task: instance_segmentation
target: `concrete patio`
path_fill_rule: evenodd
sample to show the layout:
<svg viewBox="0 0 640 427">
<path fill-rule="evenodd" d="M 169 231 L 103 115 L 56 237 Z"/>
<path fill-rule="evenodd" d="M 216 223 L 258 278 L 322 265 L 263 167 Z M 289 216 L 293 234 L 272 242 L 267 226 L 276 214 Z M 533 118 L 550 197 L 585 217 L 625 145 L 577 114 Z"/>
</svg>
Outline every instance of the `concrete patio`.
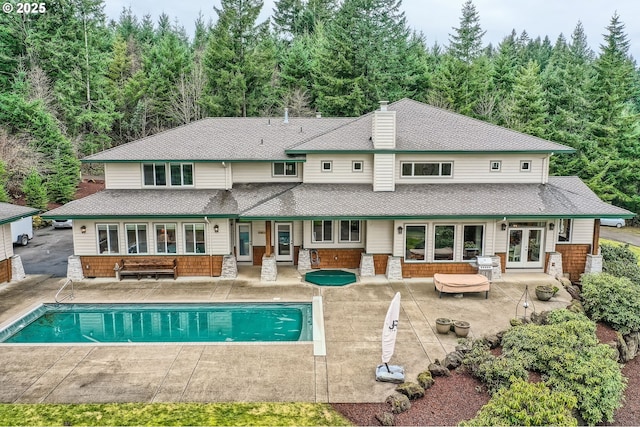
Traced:
<svg viewBox="0 0 640 427">
<path fill-rule="evenodd" d="M 323 301 L 326 355 L 314 355 L 313 342 L 109 345 L 82 344 L 72 345 L 24 345 L 0 344 L 0 403 L 178 402 L 273 401 L 336 402 L 381 402 L 392 392 L 394 384 L 375 382 L 375 366 L 380 363 L 380 336 L 386 310 L 395 292 L 402 294 L 400 321 L 396 349 L 392 363 L 405 366 L 407 380 L 412 381 L 436 359 L 441 359 L 457 345 L 455 334 L 436 334 L 435 319 L 444 317 L 471 322 L 471 337 L 479 337 L 508 328 L 527 284 L 537 312 L 566 306 L 572 299 L 563 288 L 549 303 L 535 300 L 534 286 L 541 284 L 559 285 L 553 277 L 540 273 L 510 273 L 493 282 L 488 300 L 483 293 L 465 294 L 462 299 L 446 293 L 439 299 L 431 279 L 410 279 L 391 283 L 382 276 L 359 278 L 357 283 L 343 287 L 321 287 L 304 282 L 293 267 L 280 267 L 277 283 L 259 282 L 260 267 L 241 267 L 239 276 L 235 280 L 187 278 L 113 281 L 105 279 L 88 279 L 75 285 L 75 302 L 168 302 L 311 301 L 314 296 L 321 296 Z M 52 279 L 47 276 L 31 276 L 23 281 L 0 285 L 0 327 L 4 327 L 30 309 L 42 303 L 51 302 L 65 279 Z"/>
</svg>

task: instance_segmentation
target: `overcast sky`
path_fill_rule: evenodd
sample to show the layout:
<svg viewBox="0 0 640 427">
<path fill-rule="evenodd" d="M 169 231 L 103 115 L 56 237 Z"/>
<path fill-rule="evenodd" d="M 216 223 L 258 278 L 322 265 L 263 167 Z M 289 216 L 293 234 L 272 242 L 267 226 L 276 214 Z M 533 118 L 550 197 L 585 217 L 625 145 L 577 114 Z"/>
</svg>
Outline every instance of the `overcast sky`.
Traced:
<svg viewBox="0 0 640 427">
<path fill-rule="evenodd" d="M 569 38 L 579 20 L 583 23 L 589 45 L 597 53 L 611 18 L 616 11 L 620 16 L 631 44 L 630 52 L 636 59 L 640 57 L 640 1 L 636 0 L 473 0 L 480 17 L 480 24 L 486 32 L 483 40 L 485 44 L 492 43 L 496 45 L 514 28 L 519 35 L 525 29 L 531 38 L 549 36 L 553 44 L 561 32 Z M 423 33 L 426 37 L 428 47 L 435 42 L 447 46 L 452 27 L 458 27 L 464 0 L 403 0 L 402 5 L 410 27 Z M 220 7 L 220 0 L 106 0 L 105 11 L 109 19 L 117 19 L 123 7 L 130 7 L 139 19 L 149 12 L 156 22 L 160 13 L 164 12 L 184 26 L 189 35 L 193 34 L 194 22 L 200 10 L 207 19 L 216 20 L 217 16 L 212 6 Z M 272 12 L 274 0 L 265 0 L 260 20 L 266 20 Z"/>
</svg>

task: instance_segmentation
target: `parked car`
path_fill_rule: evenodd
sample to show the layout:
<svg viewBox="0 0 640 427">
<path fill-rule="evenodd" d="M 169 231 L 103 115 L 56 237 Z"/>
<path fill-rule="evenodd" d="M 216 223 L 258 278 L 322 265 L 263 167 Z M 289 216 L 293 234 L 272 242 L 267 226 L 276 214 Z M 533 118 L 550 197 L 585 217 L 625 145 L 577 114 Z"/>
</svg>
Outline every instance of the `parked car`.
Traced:
<svg viewBox="0 0 640 427">
<path fill-rule="evenodd" d="M 604 226 L 610 226 L 620 228 L 624 226 L 625 226 L 625 220 L 622 218 L 601 218 L 600 220 L 600 224 Z"/>
<path fill-rule="evenodd" d="M 54 219 L 53 222 L 53 228 L 58 229 L 68 228 L 72 228 L 72 220 L 68 219 L 66 220 L 58 219 Z"/>
<path fill-rule="evenodd" d="M 12 241 L 14 245 L 20 245 L 25 246 L 28 244 L 29 240 L 33 238 L 33 221 L 31 216 L 12 222 L 10 226 L 12 235 Z"/>
</svg>

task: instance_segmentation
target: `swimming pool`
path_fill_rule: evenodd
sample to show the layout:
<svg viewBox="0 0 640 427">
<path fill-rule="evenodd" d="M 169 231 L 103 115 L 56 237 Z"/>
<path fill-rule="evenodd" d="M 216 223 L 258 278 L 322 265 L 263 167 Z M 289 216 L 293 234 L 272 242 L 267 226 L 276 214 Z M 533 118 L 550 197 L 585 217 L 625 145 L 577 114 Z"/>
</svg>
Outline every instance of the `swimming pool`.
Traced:
<svg viewBox="0 0 640 427">
<path fill-rule="evenodd" d="M 0 331 L 0 343 L 133 343 L 218 342 L 262 342 L 285 341 L 313 341 L 312 303 L 222 303 L 200 304 L 43 304 Z"/>
</svg>

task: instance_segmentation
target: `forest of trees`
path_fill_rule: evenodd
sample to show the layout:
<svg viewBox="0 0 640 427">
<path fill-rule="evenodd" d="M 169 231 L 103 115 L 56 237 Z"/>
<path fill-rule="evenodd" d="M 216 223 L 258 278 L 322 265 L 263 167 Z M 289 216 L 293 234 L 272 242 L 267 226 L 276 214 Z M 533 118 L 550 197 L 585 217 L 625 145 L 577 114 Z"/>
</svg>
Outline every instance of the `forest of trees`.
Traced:
<svg viewBox="0 0 640 427">
<path fill-rule="evenodd" d="M 223 0 L 213 16 L 198 16 L 193 37 L 188 37 L 181 25 L 164 14 L 154 23 L 150 16 L 136 17 L 130 9 L 123 9 L 118 20 L 109 22 L 103 12 L 104 0 L 60 0 L 48 3 L 46 14 L 1 14 L 0 24 L 0 201 L 23 194 L 30 205 L 45 209 L 47 202 L 63 203 L 72 199 L 80 176 L 80 157 L 209 116 L 279 116 L 287 106 L 291 115 L 356 116 L 375 109 L 379 100 L 395 101 L 407 97 L 576 148 L 576 154 L 553 156 L 552 173 L 579 176 L 603 199 L 640 213 L 640 75 L 629 53 L 629 42 L 621 16 L 613 15 L 596 52 L 589 47 L 582 24 L 577 22 L 573 33 L 554 40 L 529 37 L 526 32 L 506 34 L 498 46 L 484 45 L 480 14 L 471 0 L 462 5 L 459 23 L 453 23 L 448 45 L 426 45 L 426 36 L 408 28 L 400 0 L 276 0 L 270 21 L 258 22 L 262 0 Z"/>
</svg>

